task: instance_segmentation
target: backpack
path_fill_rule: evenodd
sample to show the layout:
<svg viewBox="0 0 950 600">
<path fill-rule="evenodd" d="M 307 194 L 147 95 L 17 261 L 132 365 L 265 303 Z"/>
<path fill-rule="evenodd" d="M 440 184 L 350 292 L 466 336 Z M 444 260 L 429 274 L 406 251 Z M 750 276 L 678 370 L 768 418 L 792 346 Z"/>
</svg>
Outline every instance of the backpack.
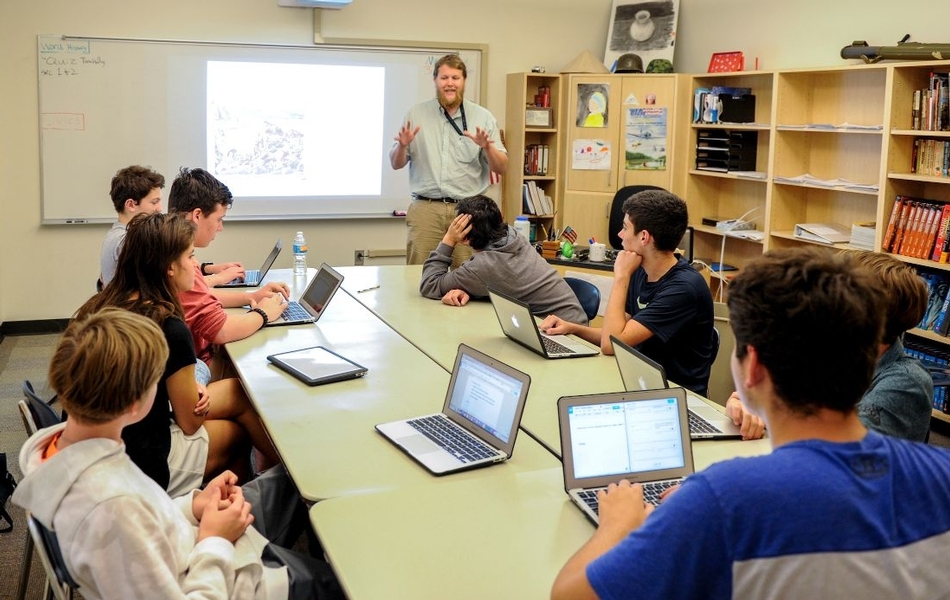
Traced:
<svg viewBox="0 0 950 600">
<path fill-rule="evenodd" d="M 12 475 L 7 468 L 6 454 L 0 452 L 0 533 L 10 532 L 13 528 L 13 520 L 5 508 L 7 501 L 16 487 L 16 483 Z M 3 525 L 4 521 L 8 525 Z"/>
</svg>

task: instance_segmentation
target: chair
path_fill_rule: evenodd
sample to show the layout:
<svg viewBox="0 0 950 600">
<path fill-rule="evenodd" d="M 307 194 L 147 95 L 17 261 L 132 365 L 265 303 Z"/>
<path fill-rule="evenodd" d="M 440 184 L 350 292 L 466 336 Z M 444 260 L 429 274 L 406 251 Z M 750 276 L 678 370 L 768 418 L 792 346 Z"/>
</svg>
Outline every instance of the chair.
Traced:
<svg viewBox="0 0 950 600">
<path fill-rule="evenodd" d="M 55 398 L 49 402 L 42 399 L 34 390 L 33 386 L 29 380 L 24 380 L 22 387 L 23 393 L 36 430 L 51 426 L 59 423 L 63 420 L 49 404 L 55 400 Z"/>
<path fill-rule="evenodd" d="M 74 597 L 73 593 L 79 586 L 67 571 L 55 532 L 46 527 L 27 513 L 27 525 L 32 539 L 47 576 L 47 599 L 52 598 L 59 600 L 70 600 Z"/>
<path fill-rule="evenodd" d="M 576 296 L 586 314 L 589 321 L 594 319 L 598 313 L 601 297 L 599 289 L 592 283 L 585 280 L 572 277 L 564 277 L 564 280 L 572 290 Z"/>
<path fill-rule="evenodd" d="M 716 327 L 713 327 L 712 332 L 713 343 L 712 362 L 714 363 L 717 358 L 721 342 L 721 338 L 720 333 Z"/>
<path fill-rule="evenodd" d="M 616 192 L 612 201 L 608 223 L 608 237 L 610 244 L 613 248 L 618 250 L 622 249 L 622 241 L 619 237 L 619 233 L 622 228 L 624 215 L 623 208 L 624 202 L 636 193 L 647 190 L 658 190 L 665 191 L 665 189 L 657 186 L 647 185 L 624 186 Z"/>
</svg>

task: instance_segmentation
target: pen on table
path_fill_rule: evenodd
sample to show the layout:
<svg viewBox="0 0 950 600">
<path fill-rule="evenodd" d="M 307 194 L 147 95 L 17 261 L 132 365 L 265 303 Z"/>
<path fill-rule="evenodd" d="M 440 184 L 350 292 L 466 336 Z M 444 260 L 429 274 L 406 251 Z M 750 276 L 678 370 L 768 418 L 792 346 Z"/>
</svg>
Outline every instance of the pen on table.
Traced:
<svg viewBox="0 0 950 600">
<path fill-rule="evenodd" d="M 371 291 L 377 289 L 379 289 L 380 285 L 377 285 L 358 290 L 357 293 L 362 293 Z"/>
</svg>

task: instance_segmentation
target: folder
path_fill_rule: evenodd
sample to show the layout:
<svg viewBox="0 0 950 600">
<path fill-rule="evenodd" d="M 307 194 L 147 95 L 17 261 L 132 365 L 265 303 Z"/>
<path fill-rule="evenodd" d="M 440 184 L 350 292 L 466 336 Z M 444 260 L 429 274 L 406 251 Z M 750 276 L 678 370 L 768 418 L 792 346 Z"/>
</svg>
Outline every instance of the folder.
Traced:
<svg viewBox="0 0 950 600">
<path fill-rule="evenodd" d="M 795 225 L 794 236 L 806 240 L 827 244 L 831 244 L 846 243 L 850 241 L 850 231 L 836 224 L 820 223 L 804 223 Z"/>
</svg>

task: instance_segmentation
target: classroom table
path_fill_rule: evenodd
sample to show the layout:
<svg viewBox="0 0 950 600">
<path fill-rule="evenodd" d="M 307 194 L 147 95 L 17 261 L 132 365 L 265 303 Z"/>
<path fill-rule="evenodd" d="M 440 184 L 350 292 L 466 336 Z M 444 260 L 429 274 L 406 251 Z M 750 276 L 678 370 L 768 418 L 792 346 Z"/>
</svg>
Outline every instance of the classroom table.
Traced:
<svg viewBox="0 0 950 600">
<path fill-rule="evenodd" d="M 595 527 L 569 499 L 563 488 L 562 470 L 558 468 L 474 481 L 446 481 L 418 487 L 405 487 L 378 494 L 331 499 L 311 507 L 311 521 L 349 600 L 452 598 L 456 600 L 483 598 L 548 598 L 555 576 L 570 556 L 589 539 Z M 767 453 L 769 448 L 756 443 L 746 444 L 717 442 L 692 444 L 697 470 L 740 453 L 749 455 Z"/>
<path fill-rule="evenodd" d="M 422 265 L 400 266 L 343 267 L 338 269 L 345 276 L 343 287 L 346 291 L 436 362 L 451 372 L 458 344 L 463 342 L 531 375 L 531 386 L 522 422 L 523 429 L 546 446 L 557 456 L 561 456 L 556 403 L 560 396 L 622 391 L 623 385 L 614 357 L 605 355 L 568 359 L 546 359 L 508 339 L 504 336 L 490 302 L 486 300 L 474 300 L 462 307 L 455 307 L 421 296 L 418 291 Z M 690 392 L 688 393 L 721 411 L 723 406 Z"/>
<path fill-rule="evenodd" d="M 374 424 L 440 411 L 450 374 L 345 293 L 337 292 L 317 324 L 267 327 L 247 338 L 226 345 L 237 372 L 291 476 L 305 499 L 315 501 L 342 495 L 368 493 L 406 485 L 416 485 L 436 479 L 375 431 Z M 370 369 L 363 378 L 310 387 L 268 363 L 266 357 L 270 354 L 321 344 Z M 459 480 L 483 478 L 490 472 L 497 476 L 516 471 L 546 469 L 557 465 L 556 459 L 528 436 L 519 436 L 512 459 L 503 465 L 453 475 Z M 307 278 L 294 278 L 289 269 L 270 272 L 266 280 L 286 281 L 292 288 L 291 297 L 298 297 L 317 270 L 309 269 Z"/>
</svg>

